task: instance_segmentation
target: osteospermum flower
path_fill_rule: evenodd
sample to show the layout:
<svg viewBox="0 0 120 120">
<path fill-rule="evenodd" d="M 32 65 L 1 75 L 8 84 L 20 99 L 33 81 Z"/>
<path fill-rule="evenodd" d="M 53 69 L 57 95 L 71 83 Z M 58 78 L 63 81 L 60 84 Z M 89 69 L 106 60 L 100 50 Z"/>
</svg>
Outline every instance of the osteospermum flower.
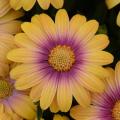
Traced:
<svg viewBox="0 0 120 120">
<path fill-rule="evenodd" d="M 56 114 L 55 116 L 54 114 L 53 120 L 69 120 L 69 118 L 65 116 L 62 116 L 58 114 Z"/>
<path fill-rule="evenodd" d="M 90 93 L 89 91 L 94 92 L 102 92 L 104 89 L 104 84 L 99 78 L 106 77 L 107 71 L 101 66 L 111 63 L 113 60 L 113 56 L 109 53 L 102 50 L 108 45 L 109 41 L 107 36 L 102 34 L 100 35 L 95 35 L 98 28 L 98 22 L 95 20 L 91 20 L 87 22 L 85 17 L 80 15 L 75 15 L 70 21 L 66 11 L 62 9 L 57 12 L 55 20 L 55 24 L 50 17 L 45 14 L 36 15 L 32 18 L 31 22 L 26 22 L 22 24 L 22 29 L 25 33 L 16 34 L 15 41 L 16 44 L 19 48 L 13 50 L 8 53 L 7 57 L 11 60 L 22 64 L 18 66 L 11 71 L 11 77 L 16 79 L 15 87 L 20 90 L 32 88 L 30 94 L 31 98 L 35 101 L 40 100 L 40 104 L 41 108 L 45 110 L 51 105 L 53 110 L 57 111 L 59 107 L 60 110 L 65 112 L 69 110 L 71 106 L 72 102 L 72 96 L 74 96 L 78 103 L 79 103 L 83 106 L 89 105 L 91 100 Z"/>
<path fill-rule="evenodd" d="M 18 19 L 17 21 L 16 19 L 21 17 L 22 15 L 23 17 L 23 13 L 19 11 L 15 11 L 11 9 L 7 9 L 7 7 L 6 9 L 7 5 L 3 3 L 8 0 L 1 0 L 0 3 L 0 33 L 5 33 L 16 34 L 16 33 L 21 31 L 20 27 L 21 23 Z"/>
<path fill-rule="evenodd" d="M 106 3 L 108 7 L 108 9 L 111 9 L 117 5 L 120 4 L 120 0 L 106 0 Z M 116 22 L 119 27 L 120 27 L 120 10 L 117 17 L 117 22 Z"/>
<path fill-rule="evenodd" d="M 43 9 L 47 10 L 49 7 L 51 2 L 52 6 L 53 6 L 57 9 L 61 8 L 63 6 L 64 0 L 19 0 L 19 3 L 18 0 L 10 0 L 10 4 L 12 8 L 14 8 L 16 10 L 21 9 L 19 8 L 23 7 L 23 9 L 27 11 L 31 9 L 34 5 L 36 1 L 38 2 L 42 9 Z"/>
<path fill-rule="evenodd" d="M 72 108 L 71 111 L 71 116 L 76 120 L 88 120 L 86 119 L 93 120 L 120 120 L 120 62 L 118 62 L 115 69 L 115 73 L 114 70 L 110 68 L 108 69 L 110 74 L 110 76 L 106 81 L 106 89 L 104 93 L 95 95 L 94 94 L 92 106 L 88 107 L 89 108 L 82 109 L 79 105 Z"/>
<path fill-rule="evenodd" d="M 35 107 L 29 97 L 22 92 L 15 89 L 14 86 L 14 81 L 8 77 L 5 78 L 1 77 L 0 78 L 0 111 L 2 111 L 2 113 L 0 113 L 0 116 L 5 119 L 1 119 L 4 120 L 6 119 L 4 118 L 7 118 L 11 120 L 19 120 L 23 118 L 29 120 L 34 118 L 35 116 Z"/>
</svg>

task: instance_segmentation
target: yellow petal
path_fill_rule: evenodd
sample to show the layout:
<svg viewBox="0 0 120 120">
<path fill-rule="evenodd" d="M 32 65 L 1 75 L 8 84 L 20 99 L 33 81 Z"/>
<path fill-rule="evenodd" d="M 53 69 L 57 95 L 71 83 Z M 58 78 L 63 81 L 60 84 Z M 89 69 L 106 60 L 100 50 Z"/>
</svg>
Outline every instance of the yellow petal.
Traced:
<svg viewBox="0 0 120 120">
<path fill-rule="evenodd" d="M 40 101 L 40 105 L 43 110 L 45 110 L 49 107 L 50 107 L 51 104 L 53 100 L 56 93 L 57 85 L 57 83 L 56 78 L 43 78 L 43 79 L 45 82 L 45 84 L 42 91 Z"/>
<path fill-rule="evenodd" d="M 62 112 L 66 112 L 69 111 L 70 108 L 72 104 L 72 92 L 70 88 L 69 81 L 68 81 L 65 79 L 60 79 L 58 84 L 57 95 L 57 99 L 58 105 L 60 109 Z"/>
<path fill-rule="evenodd" d="M 87 60 L 89 63 L 93 63 L 99 65 L 104 65 L 112 63 L 114 58 L 113 59 L 113 55 L 107 52 L 103 51 L 94 51 L 96 52 L 86 53 L 85 57 L 86 56 L 87 57 L 83 60 Z"/>
<path fill-rule="evenodd" d="M 101 81 L 103 80 L 101 80 L 97 77 L 90 73 L 86 73 L 81 71 L 77 73 L 76 81 L 77 79 L 79 83 L 84 87 L 89 90 L 93 92 L 103 92 L 105 88 L 105 86 L 103 82 Z"/>
<path fill-rule="evenodd" d="M 23 16 L 23 12 L 19 11 L 10 10 L 9 12 L 2 17 L 0 17 L 0 24 L 6 23 L 7 22 L 18 18 Z"/>
<path fill-rule="evenodd" d="M 39 14 L 41 15 L 37 15 L 33 17 L 31 21 L 32 21 L 32 23 L 36 24 L 36 25 L 40 27 L 38 28 L 41 28 L 48 36 L 50 40 L 54 39 L 53 40 L 57 39 L 56 34 L 57 33 L 56 30 L 54 21 L 47 15 L 45 14 Z"/>
<path fill-rule="evenodd" d="M 69 120 L 69 118 L 65 116 L 62 116 L 58 114 L 55 114 L 53 118 L 53 120 Z"/>
<path fill-rule="evenodd" d="M 14 41 L 15 39 L 15 44 L 20 47 L 31 49 L 37 51 L 39 51 L 38 45 L 36 44 L 32 41 L 31 42 L 31 38 L 30 40 L 27 35 L 24 33 L 19 33 L 15 36 Z"/>
<path fill-rule="evenodd" d="M 117 65 L 116 63 L 115 72 L 115 81 L 118 88 L 120 85 L 120 61 L 118 61 Z"/>
<path fill-rule="evenodd" d="M 23 75 L 18 79 L 17 80 L 15 84 L 16 89 L 21 90 L 30 88 L 40 83 L 43 76 L 44 75 L 40 75 L 42 74 L 38 71 L 39 72 L 34 72 L 30 74 Z"/>
<path fill-rule="evenodd" d="M 30 63 L 32 63 L 33 61 L 33 63 L 37 62 L 39 57 L 38 58 L 38 53 L 36 52 L 31 51 L 28 49 L 23 48 L 20 48 L 12 50 L 8 53 L 7 57 L 8 59 L 16 62 Z"/>
<path fill-rule="evenodd" d="M 114 7 L 118 4 L 120 3 L 120 0 L 106 0 L 106 3 L 108 7 L 108 9 L 110 9 Z"/>
<path fill-rule="evenodd" d="M 97 50 L 102 50 L 106 48 L 108 46 L 109 42 L 108 36 L 103 34 L 98 34 L 100 35 L 95 35 L 89 43 L 88 41 L 88 45 L 87 43 L 85 47 L 88 49 L 90 50 L 88 51 Z"/>
<path fill-rule="evenodd" d="M 79 41 L 79 42 L 83 41 L 82 42 L 84 46 L 88 41 L 92 39 L 93 35 L 94 36 L 98 29 L 99 24 L 98 23 L 96 20 L 91 20 L 82 25 L 78 31 L 75 35 L 75 39 Z"/>
<path fill-rule="evenodd" d="M 29 11 L 34 5 L 36 1 L 37 0 L 23 0 L 22 5 L 23 3 L 23 8 L 24 10 Z"/>
<path fill-rule="evenodd" d="M 39 28 L 40 27 L 35 25 L 32 23 L 26 22 L 21 25 L 22 29 L 28 36 L 31 40 L 39 45 L 39 44 L 43 44 L 43 40 L 44 41 L 47 39 L 44 32 Z"/>
<path fill-rule="evenodd" d="M 79 29 L 86 21 L 86 17 L 85 17 L 81 15 L 77 14 L 78 15 L 74 15 L 70 21 L 70 32 L 69 30 L 70 36 L 73 36 Z"/>
<path fill-rule="evenodd" d="M 64 0 L 50 0 L 52 5 L 57 9 L 63 8 L 62 7 L 64 3 Z"/>
<path fill-rule="evenodd" d="M 74 81 L 70 83 L 72 84 L 71 85 L 72 93 L 78 103 L 83 107 L 89 106 L 91 102 L 91 97 L 89 92 L 84 88 L 75 80 L 74 79 L 70 81 Z"/>
<path fill-rule="evenodd" d="M 117 17 L 117 24 L 120 28 L 120 10 Z"/>
<path fill-rule="evenodd" d="M 70 113 L 71 117 L 75 119 L 76 120 L 96 120 L 94 119 L 95 117 L 95 112 L 94 108 L 90 107 L 84 108 L 80 107 L 80 105 L 77 105 L 73 107 L 72 108 L 70 111 Z M 93 118 L 92 119 L 92 117 L 93 117 Z"/>
<path fill-rule="evenodd" d="M 24 75 L 30 74 L 39 70 L 39 68 L 38 64 L 22 64 L 15 67 L 15 68 L 10 71 L 10 76 L 11 78 L 16 80 L 17 79 L 21 76 Z"/>
<path fill-rule="evenodd" d="M 16 20 L 15 20 L 13 21 L 12 21 L 5 23 L 1 25 L 0 26 L 0 31 L 3 32 L 13 34 L 15 34 L 21 31 L 20 25 L 21 27 L 21 22 Z"/>
<path fill-rule="evenodd" d="M 4 16 L 11 8 L 10 3 L 9 5 L 9 0 L 0 0 L 0 17 Z"/>
<path fill-rule="evenodd" d="M 108 70 L 107 70 L 104 68 L 100 66 L 94 65 L 87 65 L 85 66 L 84 66 L 83 70 L 87 71 L 101 78 L 102 79 L 104 79 L 109 76 Z"/>
<path fill-rule="evenodd" d="M 59 109 L 57 101 L 57 96 L 55 96 L 50 107 L 50 111 L 54 113 L 56 113 L 60 110 Z"/>
<path fill-rule="evenodd" d="M 15 112 L 19 115 L 26 119 L 33 119 L 35 116 L 35 111 L 33 103 L 30 101 L 29 97 L 28 97 L 24 95 L 17 94 L 12 97 L 10 97 L 9 102 L 10 105 Z"/>
<path fill-rule="evenodd" d="M 56 27 L 58 34 L 59 38 L 65 38 L 67 35 L 69 31 L 69 18 L 67 13 L 66 10 L 62 9 L 58 11 L 56 15 L 55 20 Z"/>
<path fill-rule="evenodd" d="M 42 9 L 47 10 L 49 8 L 50 4 L 50 0 L 37 0 Z"/>
<path fill-rule="evenodd" d="M 43 82 L 42 82 L 37 85 L 31 88 L 30 94 L 30 98 L 31 98 L 33 102 L 38 102 L 40 100 L 41 94 L 43 87 L 44 83 L 43 85 Z M 39 95 L 38 93 L 39 90 Z"/>
</svg>

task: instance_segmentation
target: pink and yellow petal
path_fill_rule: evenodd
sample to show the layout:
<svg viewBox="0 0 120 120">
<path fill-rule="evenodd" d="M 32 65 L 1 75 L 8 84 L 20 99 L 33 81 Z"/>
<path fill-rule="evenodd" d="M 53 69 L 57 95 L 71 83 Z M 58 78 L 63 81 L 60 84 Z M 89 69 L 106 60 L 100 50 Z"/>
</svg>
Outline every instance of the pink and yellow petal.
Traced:
<svg viewBox="0 0 120 120">
<path fill-rule="evenodd" d="M 15 43 L 18 47 L 27 48 L 34 51 L 39 51 L 38 45 L 36 44 L 32 41 L 30 40 L 32 39 L 28 38 L 28 36 L 24 33 L 18 33 L 15 37 L 14 39 Z"/>
<path fill-rule="evenodd" d="M 22 95 L 18 94 L 15 95 L 9 98 L 9 103 L 12 109 L 19 115 L 26 119 L 33 119 L 35 116 L 35 109 L 33 109 L 33 105 L 32 104 L 34 103 L 30 102 L 29 96 L 28 98 L 26 95 L 26 97 Z"/>
<path fill-rule="evenodd" d="M 33 17 L 31 21 L 32 21 L 32 24 L 33 22 L 36 26 L 40 26 L 38 27 L 42 29 L 40 30 L 43 30 L 49 38 L 49 39 L 53 40 L 57 39 L 57 37 L 56 32 L 57 34 L 54 21 L 47 15 L 45 14 L 39 14 L 41 15 L 37 15 Z"/>
<path fill-rule="evenodd" d="M 45 33 L 40 29 L 42 28 L 38 28 L 40 27 L 35 25 L 32 23 L 27 22 L 23 23 L 21 27 L 22 27 L 22 29 L 32 41 L 38 44 L 39 44 L 39 45 L 44 43 L 44 40 L 46 40 L 46 36 Z"/>
<path fill-rule="evenodd" d="M 79 71 L 76 76 L 76 79 L 79 83 L 80 84 L 88 90 L 94 92 L 99 92 L 100 93 L 104 91 L 105 87 L 104 82 L 94 75 L 90 73 L 86 73 L 81 71 Z"/>
<path fill-rule="evenodd" d="M 30 94 L 30 98 L 31 98 L 33 102 L 38 102 L 40 99 L 43 88 L 44 82 L 43 84 L 43 80 L 42 82 L 35 86 L 31 88 Z M 39 90 L 39 95 L 38 93 Z"/>
<path fill-rule="evenodd" d="M 70 80 L 74 82 L 71 82 L 71 85 L 72 93 L 77 102 L 83 107 L 89 106 L 91 102 L 91 96 L 89 92 L 84 88 L 74 79 Z"/>
<path fill-rule="evenodd" d="M 102 50 L 106 48 L 108 46 L 109 42 L 108 36 L 104 34 L 98 34 L 100 35 L 95 35 L 90 42 L 87 42 L 89 43 L 84 46 L 86 47 L 84 48 L 89 49 L 89 51 Z"/>
<path fill-rule="evenodd" d="M 51 77 L 53 78 L 43 78 L 44 82 L 45 80 L 45 85 L 44 83 L 43 89 L 41 95 L 40 101 L 40 105 L 43 110 L 46 110 L 51 104 L 55 96 L 57 88 L 57 81 L 55 77 Z"/>
<path fill-rule="evenodd" d="M 10 3 L 9 5 L 9 0 L 0 0 L 0 17 L 3 17 L 11 8 Z"/>
<path fill-rule="evenodd" d="M 76 31 L 75 37 L 74 35 L 75 39 L 79 42 L 83 44 L 81 45 L 84 45 L 88 43 L 88 41 L 90 41 L 93 37 L 97 31 L 99 26 L 98 22 L 95 20 L 91 20 L 82 25 L 78 31 L 77 33 Z"/>
<path fill-rule="evenodd" d="M 30 74 L 22 75 L 20 78 L 19 76 L 19 80 L 18 78 L 15 84 L 16 89 L 21 90 L 27 89 L 33 87 L 41 82 L 43 75 L 40 75 L 42 74 L 38 71 L 39 72 L 34 72 Z"/>
<path fill-rule="evenodd" d="M 69 111 L 70 108 L 72 104 L 72 92 L 70 88 L 70 85 L 69 80 L 64 79 L 66 78 L 63 78 L 59 81 L 58 85 L 57 94 L 57 99 L 58 105 L 60 109 L 62 112 L 66 112 Z"/>
<path fill-rule="evenodd" d="M 95 119 L 95 111 L 94 108 L 92 108 L 92 106 L 91 107 L 83 108 L 80 105 L 76 105 L 76 106 L 72 107 L 72 109 L 70 110 L 70 114 L 72 118 L 74 118 L 75 120 L 98 120 L 98 119 Z M 93 114 L 94 114 L 94 115 Z M 92 115 L 93 115 L 93 116 Z"/>
<path fill-rule="evenodd" d="M 50 4 L 50 0 L 37 0 L 42 9 L 47 10 L 49 8 Z"/>
<path fill-rule="evenodd" d="M 13 20 L 19 18 L 23 16 L 23 12 L 22 11 L 18 11 L 10 10 L 9 12 L 2 17 L 0 17 L 0 24 L 2 24 Z"/>
<path fill-rule="evenodd" d="M 52 5 L 57 9 L 63 8 L 62 7 L 64 3 L 64 0 L 50 0 Z"/>
<path fill-rule="evenodd" d="M 85 54 L 86 58 L 85 56 L 84 60 L 90 63 L 93 63 L 99 65 L 104 65 L 112 63 L 114 58 L 112 54 L 109 53 L 104 51 L 98 51 L 100 50 L 92 52 L 89 53 L 89 52 Z"/>
<path fill-rule="evenodd" d="M 19 32 L 21 32 L 21 27 L 20 29 L 21 23 L 22 22 L 15 20 L 13 21 L 11 21 L 4 24 L 0 25 L 0 31 L 4 33 L 15 34 Z"/>
<path fill-rule="evenodd" d="M 87 18 L 79 14 L 78 14 L 76 15 L 75 15 L 71 18 L 70 23 L 70 29 L 69 34 L 71 37 L 75 35 L 75 34 L 84 23 L 85 25 L 86 19 Z"/>
<path fill-rule="evenodd" d="M 7 58 L 10 60 L 17 62 L 30 63 L 34 63 L 38 62 L 39 57 L 39 53 L 31 51 L 28 49 L 22 48 L 19 48 L 12 50 L 8 53 Z"/>
<path fill-rule="evenodd" d="M 67 35 L 69 31 L 69 18 L 67 13 L 66 10 L 62 9 L 58 11 L 55 18 L 55 23 L 57 32 L 60 39 L 67 37 Z"/>
</svg>

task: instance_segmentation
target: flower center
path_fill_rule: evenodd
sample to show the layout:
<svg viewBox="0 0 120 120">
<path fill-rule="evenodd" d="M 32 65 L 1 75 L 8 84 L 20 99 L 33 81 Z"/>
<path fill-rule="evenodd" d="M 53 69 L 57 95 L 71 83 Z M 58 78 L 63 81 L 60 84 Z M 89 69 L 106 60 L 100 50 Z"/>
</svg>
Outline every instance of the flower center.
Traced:
<svg viewBox="0 0 120 120">
<path fill-rule="evenodd" d="M 120 101 L 116 102 L 116 103 L 113 108 L 112 112 L 112 116 L 114 120 L 120 120 Z"/>
<path fill-rule="evenodd" d="M 6 97 L 10 96 L 10 95 L 12 91 L 12 86 L 5 80 L 0 80 L 0 99 L 6 98 Z"/>
<path fill-rule="evenodd" d="M 70 69 L 74 63 L 75 61 L 75 55 L 72 49 L 71 48 L 71 47 L 64 45 L 59 45 L 55 47 L 51 50 L 51 51 L 49 55 L 48 63 L 49 61 L 49 63 L 55 70 L 60 71 L 66 71 L 70 70 Z"/>
</svg>

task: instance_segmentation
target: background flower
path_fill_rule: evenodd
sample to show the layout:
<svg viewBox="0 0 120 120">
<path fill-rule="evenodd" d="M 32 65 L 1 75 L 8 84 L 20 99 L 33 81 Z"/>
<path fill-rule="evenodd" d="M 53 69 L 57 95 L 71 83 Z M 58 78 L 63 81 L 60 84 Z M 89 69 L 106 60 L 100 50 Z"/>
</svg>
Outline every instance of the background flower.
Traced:
<svg viewBox="0 0 120 120">
<path fill-rule="evenodd" d="M 108 9 L 111 9 L 117 5 L 120 4 L 120 0 L 106 0 L 106 3 L 108 7 Z M 119 16 L 120 12 L 120 11 L 119 11 L 117 19 L 117 24 L 120 28 L 120 14 Z"/>
<path fill-rule="evenodd" d="M 62 9 L 57 12 L 55 19 L 55 24 L 50 17 L 45 14 L 35 15 L 37 16 L 32 17 L 31 23 L 27 22 L 22 24 L 22 28 L 25 33 L 21 33 L 16 35 L 15 40 L 16 45 L 20 47 L 9 52 L 7 56 L 9 60 L 22 63 L 20 66 L 18 66 L 11 71 L 11 77 L 16 80 L 15 87 L 20 90 L 32 88 L 30 94 L 31 98 L 35 101 L 40 100 L 40 105 L 43 110 L 47 109 L 52 103 L 55 98 L 57 100 L 57 104 L 61 111 L 67 112 L 70 108 L 72 103 L 72 96 L 74 96 L 78 103 L 85 107 L 90 104 L 91 100 L 91 96 L 89 91 L 94 92 L 103 92 L 104 88 L 104 84 L 100 79 L 107 76 L 107 72 L 102 66 L 110 63 L 113 61 L 113 57 L 109 52 L 102 51 L 109 43 L 108 37 L 102 34 L 98 35 L 95 35 L 99 25 L 97 21 L 93 20 L 87 22 L 85 17 L 80 15 L 76 15 L 69 21 L 68 15 L 66 11 Z"/>
<path fill-rule="evenodd" d="M 16 0 L 10 0 L 10 3 L 11 7 L 15 9 L 16 10 L 20 9 L 22 6 L 24 10 L 29 11 L 34 5 L 36 1 L 36 0 L 31 0 L 27 1 L 19 0 L 19 2 Z M 50 3 L 57 9 L 61 8 L 63 6 L 64 0 L 38 0 L 37 1 L 43 10 L 44 8 L 45 10 L 49 8 L 50 4 Z"/>
<path fill-rule="evenodd" d="M 79 106 L 76 106 L 71 109 L 71 115 L 74 119 L 79 120 L 87 120 L 85 119 L 94 120 L 119 120 L 120 118 L 120 93 L 119 95 L 120 87 L 120 62 L 118 62 L 115 69 L 115 74 L 113 70 L 114 69 L 108 68 L 108 70 L 110 74 L 110 75 L 105 81 L 106 85 L 106 89 L 104 93 L 99 94 L 95 94 L 93 97 L 93 101 L 91 106 L 87 108 L 83 109 Z"/>
</svg>

